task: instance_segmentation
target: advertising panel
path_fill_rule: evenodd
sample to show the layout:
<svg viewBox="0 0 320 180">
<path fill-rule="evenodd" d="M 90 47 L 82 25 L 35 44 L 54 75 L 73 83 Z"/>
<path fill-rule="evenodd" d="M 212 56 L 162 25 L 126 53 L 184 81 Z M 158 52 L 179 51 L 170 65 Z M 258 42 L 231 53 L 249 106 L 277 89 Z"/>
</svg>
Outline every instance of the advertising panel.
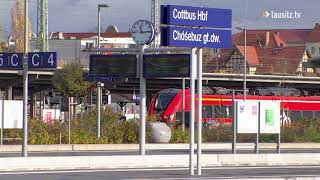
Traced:
<svg viewBox="0 0 320 180">
<path fill-rule="evenodd" d="M 19 100 L 5 100 L 4 103 L 4 129 L 8 129 L 17 128 L 22 129 L 23 119 L 23 102 Z M 1 127 L 3 109 L 2 106 L 3 103 L 1 99 L 0 104 L 0 129 Z"/>
<path fill-rule="evenodd" d="M 280 133 L 280 102 L 278 101 L 271 101 L 267 102 L 260 102 L 260 133 L 265 134 L 275 134 Z"/>
<path fill-rule="evenodd" d="M 248 100 L 244 101 L 237 101 L 237 133 L 258 133 L 258 124 L 259 102 L 257 101 L 253 101 Z"/>
<path fill-rule="evenodd" d="M 60 110 L 58 109 L 42 109 L 42 114 L 43 114 L 42 118 L 43 120 L 46 124 L 50 124 L 55 120 L 59 120 L 60 118 Z"/>
</svg>

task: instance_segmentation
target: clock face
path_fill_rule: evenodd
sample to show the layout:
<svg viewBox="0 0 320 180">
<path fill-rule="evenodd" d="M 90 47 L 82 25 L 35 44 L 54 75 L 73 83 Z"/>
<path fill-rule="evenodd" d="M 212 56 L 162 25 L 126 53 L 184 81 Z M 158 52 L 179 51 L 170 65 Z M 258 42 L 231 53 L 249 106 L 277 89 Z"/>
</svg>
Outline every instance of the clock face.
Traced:
<svg viewBox="0 0 320 180">
<path fill-rule="evenodd" d="M 154 28 L 151 22 L 144 20 L 138 20 L 132 25 L 131 32 L 133 40 L 138 44 L 142 45 L 149 44 L 151 43 L 154 38 L 155 33 Z"/>
</svg>

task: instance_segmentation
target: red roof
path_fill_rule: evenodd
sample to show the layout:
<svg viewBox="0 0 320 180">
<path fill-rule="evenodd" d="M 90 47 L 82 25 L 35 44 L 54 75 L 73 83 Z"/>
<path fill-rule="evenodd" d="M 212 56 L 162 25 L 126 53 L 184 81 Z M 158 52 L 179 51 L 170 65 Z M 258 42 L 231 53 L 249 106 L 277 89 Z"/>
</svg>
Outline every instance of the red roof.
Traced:
<svg viewBox="0 0 320 180">
<path fill-rule="evenodd" d="M 246 49 L 247 53 L 246 51 L 247 57 L 247 63 L 251 65 L 258 65 L 259 63 L 258 54 L 257 56 L 256 48 L 253 46 L 247 46 Z M 237 45 L 236 47 L 240 52 L 242 55 L 243 57 L 245 53 L 244 52 L 244 46 Z"/>
<path fill-rule="evenodd" d="M 98 33 L 96 32 L 90 32 L 72 33 L 56 32 L 53 32 L 52 37 L 54 39 L 58 39 L 59 37 L 59 33 L 63 38 L 64 39 L 73 39 L 71 38 L 78 39 L 84 39 L 93 37 L 98 35 Z M 102 32 L 100 33 L 101 37 L 106 38 L 126 38 L 131 37 L 131 33 L 129 32 L 120 32 L 116 33 L 112 32 Z"/>
<path fill-rule="evenodd" d="M 293 47 L 275 48 L 257 48 L 258 57 L 262 66 L 257 67 L 256 74 L 280 73 L 291 74 L 296 74 L 298 66 L 304 54 L 305 50 L 305 46 L 291 46 Z"/>
<path fill-rule="evenodd" d="M 311 31 L 308 37 L 308 42 L 312 43 L 315 42 L 320 42 L 320 24 L 318 23 L 316 23 L 315 28 L 314 26 L 312 33 Z"/>
<path fill-rule="evenodd" d="M 276 73 L 283 74 L 297 74 L 297 69 L 299 64 L 303 57 L 304 53 L 306 49 L 305 46 L 292 46 L 280 48 L 273 48 L 259 47 L 247 46 L 247 60 L 248 64 L 257 68 L 255 73 L 258 74 L 278 74 Z M 231 50 L 225 50 L 230 54 L 225 54 L 224 59 L 225 57 L 227 62 L 231 56 L 232 52 L 234 52 L 235 48 L 238 49 L 242 56 L 244 55 L 244 46 L 237 45 Z"/>
<path fill-rule="evenodd" d="M 275 43 L 273 42 L 275 38 L 279 40 L 280 38 L 283 42 L 288 43 L 300 43 L 302 44 L 308 41 L 308 37 L 312 29 L 261 29 L 259 30 L 247 30 L 247 43 L 248 45 L 259 46 L 265 46 L 266 42 L 266 35 L 268 31 L 271 35 L 274 34 L 274 36 L 270 38 L 270 42 L 268 43 Z M 232 40 L 235 44 L 239 44 L 244 45 L 244 32 L 240 32 L 233 35 Z M 273 46 L 269 44 L 268 46 L 270 47 Z"/>
</svg>

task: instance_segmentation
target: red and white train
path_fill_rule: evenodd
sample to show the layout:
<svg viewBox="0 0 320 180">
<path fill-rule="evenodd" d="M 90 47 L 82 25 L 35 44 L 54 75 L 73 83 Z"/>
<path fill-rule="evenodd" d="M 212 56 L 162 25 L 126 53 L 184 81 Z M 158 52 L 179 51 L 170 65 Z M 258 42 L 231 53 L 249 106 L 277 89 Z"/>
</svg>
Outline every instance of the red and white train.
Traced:
<svg viewBox="0 0 320 180">
<path fill-rule="evenodd" d="M 261 101 L 268 100 L 280 101 L 281 107 L 284 111 L 284 118 L 294 120 L 304 118 L 316 118 L 320 117 L 320 96 L 296 97 L 290 96 L 267 96 L 251 95 L 247 95 L 247 100 L 257 100 Z M 182 109 L 182 90 L 178 89 L 165 89 L 160 91 L 153 97 L 150 105 L 148 109 L 148 115 L 154 114 L 158 115 L 162 121 L 169 123 L 179 124 L 181 119 Z M 230 124 L 232 121 L 232 114 L 231 110 L 232 102 L 232 95 L 203 94 L 202 100 L 203 108 L 203 117 L 202 121 L 209 124 L 222 123 Z M 185 93 L 185 101 L 186 123 L 188 124 L 189 115 L 188 114 L 190 111 L 190 90 L 186 88 Z M 235 99 L 241 99 L 244 97 L 241 95 L 236 95 Z M 195 98 L 197 99 L 197 95 Z"/>
</svg>

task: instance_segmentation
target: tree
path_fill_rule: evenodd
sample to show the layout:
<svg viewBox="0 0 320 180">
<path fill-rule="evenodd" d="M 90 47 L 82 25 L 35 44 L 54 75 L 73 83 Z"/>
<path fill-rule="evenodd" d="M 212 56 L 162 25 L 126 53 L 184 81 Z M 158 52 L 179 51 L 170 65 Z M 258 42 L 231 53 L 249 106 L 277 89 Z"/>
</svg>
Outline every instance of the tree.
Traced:
<svg viewBox="0 0 320 180">
<path fill-rule="evenodd" d="M 15 52 L 23 52 L 24 50 L 24 24 L 25 20 L 24 9 L 24 5 L 23 0 L 17 0 L 16 4 L 15 5 L 11 10 L 12 28 L 12 37 L 15 42 Z M 30 21 L 28 19 L 28 39 L 30 40 L 32 34 L 32 30 Z"/>
<path fill-rule="evenodd" d="M 89 92 L 94 88 L 92 83 L 87 82 L 83 81 L 82 76 L 84 71 L 82 65 L 78 63 L 73 63 L 65 65 L 61 70 L 56 71 L 53 77 L 53 86 L 55 87 L 56 91 L 60 93 L 62 95 L 70 97 L 81 97 L 86 96 L 88 92 Z"/>
<path fill-rule="evenodd" d="M 4 42 L 0 42 L 0 52 L 5 52 L 6 50 L 6 43 Z"/>
<path fill-rule="evenodd" d="M 5 48 L 4 45 L 5 47 L 5 43 L 1 41 L 3 37 L 3 31 L 1 19 L 0 17 L 0 52 L 4 52 Z"/>
</svg>

